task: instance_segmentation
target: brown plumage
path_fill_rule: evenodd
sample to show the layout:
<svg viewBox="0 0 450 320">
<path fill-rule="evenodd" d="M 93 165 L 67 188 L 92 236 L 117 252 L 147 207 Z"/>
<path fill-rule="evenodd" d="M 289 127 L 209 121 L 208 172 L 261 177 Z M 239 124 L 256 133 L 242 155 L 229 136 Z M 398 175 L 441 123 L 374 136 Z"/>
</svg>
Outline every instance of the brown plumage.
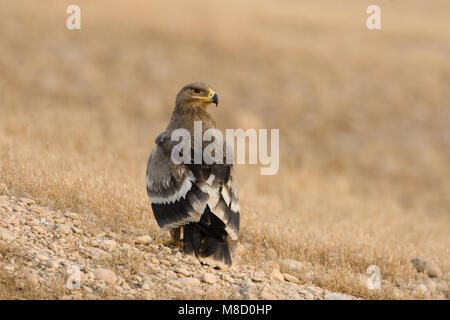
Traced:
<svg viewBox="0 0 450 320">
<path fill-rule="evenodd" d="M 175 164 L 171 158 L 172 149 L 179 141 L 171 141 L 171 135 L 174 129 L 183 128 L 190 132 L 192 144 L 194 133 L 194 121 L 202 121 L 203 132 L 210 128 L 215 128 L 215 122 L 207 110 L 208 106 L 212 103 L 218 104 L 218 96 L 208 84 L 196 82 L 183 87 L 177 95 L 174 110 L 167 128 L 155 140 L 156 145 L 150 155 L 147 168 L 147 191 L 157 223 L 164 230 L 169 231 L 176 241 L 183 232 L 183 252 L 187 254 L 193 254 L 200 259 L 211 258 L 219 265 L 224 264 L 228 265 L 232 264 L 228 240 L 228 236 L 233 240 L 237 240 L 239 229 L 239 209 L 237 187 L 232 164 L 213 163 L 209 165 L 204 162 L 200 164 L 189 163 Z"/>
</svg>

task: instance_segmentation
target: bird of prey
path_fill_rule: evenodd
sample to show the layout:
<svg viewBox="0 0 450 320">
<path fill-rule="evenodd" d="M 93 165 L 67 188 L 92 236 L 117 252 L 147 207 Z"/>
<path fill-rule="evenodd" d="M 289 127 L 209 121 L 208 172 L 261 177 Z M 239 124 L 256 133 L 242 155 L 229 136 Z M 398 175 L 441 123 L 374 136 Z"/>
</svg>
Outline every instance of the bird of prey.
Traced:
<svg viewBox="0 0 450 320">
<path fill-rule="evenodd" d="M 151 152 L 148 162 L 146 174 L 146 180 L 147 192 L 155 218 L 160 228 L 169 231 L 174 244 L 181 242 L 183 253 L 195 255 L 200 261 L 220 267 L 232 264 L 228 238 L 236 241 L 238 237 L 240 216 L 238 200 L 237 184 L 232 164 L 214 162 L 208 165 L 204 160 L 197 164 L 193 162 L 176 164 L 171 157 L 172 150 L 179 141 L 172 141 L 171 135 L 174 130 L 180 128 L 187 129 L 194 141 L 194 121 L 202 121 L 202 133 L 211 128 L 215 128 L 215 122 L 212 117 L 206 110 L 211 103 L 218 105 L 218 94 L 208 85 L 201 82 L 194 82 L 183 87 L 176 96 L 175 107 L 167 127 L 155 140 L 156 145 Z M 194 153 L 193 143 L 190 152 Z"/>
</svg>

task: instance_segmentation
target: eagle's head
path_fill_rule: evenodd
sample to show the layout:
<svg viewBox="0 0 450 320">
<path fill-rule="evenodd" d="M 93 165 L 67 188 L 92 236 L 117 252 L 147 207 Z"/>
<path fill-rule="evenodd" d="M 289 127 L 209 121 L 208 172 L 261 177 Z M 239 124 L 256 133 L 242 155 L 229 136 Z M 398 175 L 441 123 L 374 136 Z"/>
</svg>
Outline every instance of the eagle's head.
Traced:
<svg viewBox="0 0 450 320">
<path fill-rule="evenodd" d="M 218 105 L 218 96 L 216 92 L 207 84 L 202 82 L 193 82 L 183 87 L 178 93 L 176 99 L 176 105 L 189 106 L 187 107 L 200 108 L 205 110 L 211 103 Z"/>
</svg>

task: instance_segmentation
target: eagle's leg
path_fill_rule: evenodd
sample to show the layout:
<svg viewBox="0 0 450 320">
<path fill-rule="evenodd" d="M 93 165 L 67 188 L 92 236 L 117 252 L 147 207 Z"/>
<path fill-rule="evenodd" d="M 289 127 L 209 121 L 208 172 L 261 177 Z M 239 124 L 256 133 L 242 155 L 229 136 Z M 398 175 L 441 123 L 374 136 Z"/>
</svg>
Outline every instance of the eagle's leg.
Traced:
<svg viewBox="0 0 450 320">
<path fill-rule="evenodd" d="M 181 237 L 181 227 L 177 227 L 179 228 L 174 228 L 170 230 L 171 240 L 168 241 L 163 244 L 167 246 L 171 246 L 180 247 L 181 245 L 180 239 Z"/>
<path fill-rule="evenodd" d="M 179 228 L 175 228 L 170 230 L 170 234 L 172 238 L 172 239 L 174 242 L 179 243 L 180 241 L 181 231 L 181 227 L 177 227 Z"/>
</svg>

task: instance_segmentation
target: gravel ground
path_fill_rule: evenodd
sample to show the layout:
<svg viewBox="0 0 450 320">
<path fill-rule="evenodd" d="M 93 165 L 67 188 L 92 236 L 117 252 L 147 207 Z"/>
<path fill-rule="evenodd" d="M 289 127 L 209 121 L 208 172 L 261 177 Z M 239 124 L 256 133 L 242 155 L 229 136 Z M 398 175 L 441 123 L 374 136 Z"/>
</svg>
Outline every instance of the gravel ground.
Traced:
<svg viewBox="0 0 450 320">
<path fill-rule="evenodd" d="M 233 246 L 234 265 L 228 269 L 219 270 L 200 263 L 195 257 L 183 255 L 178 248 L 166 246 L 148 235 L 138 235 L 133 232 L 124 230 L 122 234 L 98 231 L 98 224 L 94 215 L 55 211 L 38 205 L 32 199 L 0 195 L 0 286 L 5 285 L 10 295 L 4 293 L 0 298 L 67 299 L 264 299 L 297 299 L 301 300 L 318 299 L 331 299 L 344 300 L 357 298 L 346 294 L 333 292 L 311 285 L 301 283 L 293 274 L 283 273 L 279 270 L 298 272 L 309 263 L 288 259 L 278 259 L 274 250 L 266 249 L 268 259 L 258 266 L 239 264 L 239 256 L 244 255 L 247 245 L 239 243 Z M 440 268 L 429 260 L 416 258 L 411 261 L 417 270 L 430 278 L 420 283 L 406 285 L 406 289 L 421 297 L 426 298 L 437 292 L 443 300 L 450 297 L 448 283 L 438 279 L 442 274 Z M 360 275 L 365 283 L 368 277 Z"/>
<path fill-rule="evenodd" d="M 14 290 L 19 292 L 27 285 L 43 287 L 48 295 L 41 298 L 80 299 L 175 299 L 179 298 L 196 299 L 220 298 L 227 299 L 352 299 L 353 297 L 336 293 L 313 286 L 300 284 L 298 279 L 293 275 L 280 272 L 280 263 L 295 268 L 300 262 L 288 259 L 280 262 L 269 260 L 262 264 L 258 270 L 255 266 L 236 264 L 226 270 L 218 270 L 203 264 L 193 257 L 183 255 L 178 248 L 172 248 L 156 242 L 149 236 L 134 236 L 130 234 L 119 235 L 112 232 L 100 232 L 94 235 L 90 231 L 95 223 L 95 217 L 68 212 L 53 211 L 37 205 L 34 200 L 3 195 L 0 198 L 0 243 L 4 252 L 0 254 L 0 267 L 13 281 Z M 245 250 L 245 245 L 238 243 L 234 249 L 235 261 Z"/>
</svg>

